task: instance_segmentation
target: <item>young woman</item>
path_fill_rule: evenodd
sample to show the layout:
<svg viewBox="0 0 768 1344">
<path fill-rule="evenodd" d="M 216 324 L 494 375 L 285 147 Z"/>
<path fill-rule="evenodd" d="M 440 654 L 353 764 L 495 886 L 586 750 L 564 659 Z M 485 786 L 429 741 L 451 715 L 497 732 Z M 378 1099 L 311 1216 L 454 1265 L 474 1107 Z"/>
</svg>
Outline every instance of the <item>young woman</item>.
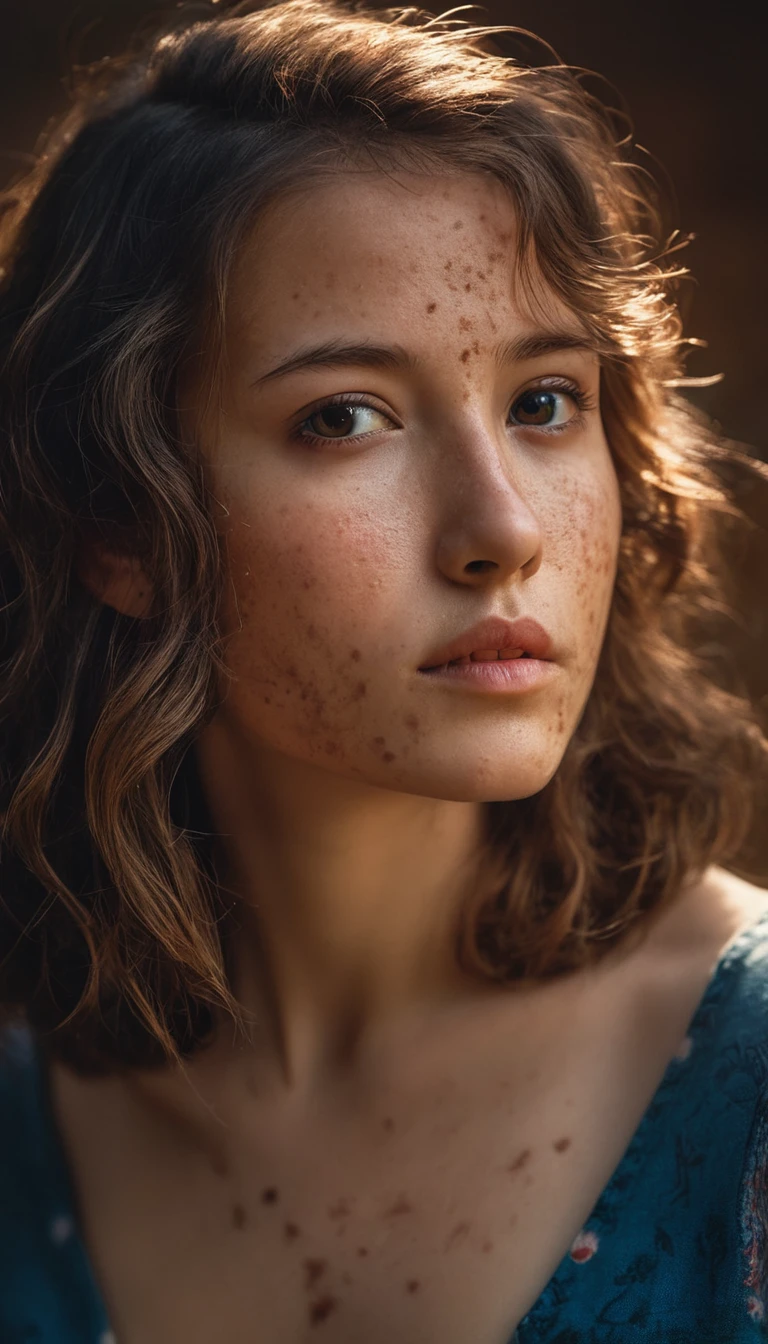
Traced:
<svg viewBox="0 0 768 1344">
<path fill-rule="evenodd" d="M 565 67 L 526 68 L 503 54 L 493 32 L 415 11 L 364 12 L 327 0 L 289 0 L 270 9 L 194 10 L 145 50 L 98 69 L 3 219 L 2 371 L 3 793 L 0 1335 L 4 1344 L 293 1344 L 318 1338 L 333 1344 L 742 1343 L 765 1337 L 768 1068 L 768 895 L 736 868 L 767 746 L 749 706 L 717 680 L 695 622 L 719 594 L 712 518 L 734 510 L 715 465 L 733 457 L 680 397 L 682 335 L 650 191 L 602 111 Z"/>
</svg>

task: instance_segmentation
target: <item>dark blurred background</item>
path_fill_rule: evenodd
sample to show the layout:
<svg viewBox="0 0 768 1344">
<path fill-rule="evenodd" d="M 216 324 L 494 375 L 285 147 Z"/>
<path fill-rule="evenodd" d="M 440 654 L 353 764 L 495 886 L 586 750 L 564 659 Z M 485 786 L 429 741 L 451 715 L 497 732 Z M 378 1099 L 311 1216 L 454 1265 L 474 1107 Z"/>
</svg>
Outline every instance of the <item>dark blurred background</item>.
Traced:
<svg viewBox="0 0 768 1344">
<path fill-rule="evenodd" d="M 647 164 L 667 188 L 670 225 L 697 236 L 680 257 L 696 278 L 681 291 L 687 334 L 707 341 L 707 349 L 693 351 L 687 368 L 692 375 L 724 374 L 721 384 L 688 394 L 718 422 L 726 436 L 744 444 L 763 461 L 768 461 L 768 377 L 765 366 L 768 295 L 765 208 L 768 201 L 765 109 L 768 89 L 768 12 L 763 5 L 704 6 L 678 0 L 489 0 L 483 9 L 461 9 L 459 15 L 476 23 L 492 22 L 522 27 L 545 39 L 565 62 L 597 72 L 613 86 L 612 103 L 629 108 L 637 141 L 648 153 Z M 135 0 L 0 0 L 0 186 L 21 173 L 47 120 L 67 108 L 67 73 L 75 61 L 84 63 L 118 51 L 139 24 L 168 12 L 167 6 Z M 741 502 L 758 526 L 733 533 L 729 543 L 731 600 L 738 619 L 726 636 L 732 641 L 735 668 L 768 717 L 768 485 L 743 495 Z M 768 885 L 768 799 L 764 799 L 746 861 L 760 881 Z M 444 7 L 426 0 L 424 6 L 438 13 Z"/>
</svg>

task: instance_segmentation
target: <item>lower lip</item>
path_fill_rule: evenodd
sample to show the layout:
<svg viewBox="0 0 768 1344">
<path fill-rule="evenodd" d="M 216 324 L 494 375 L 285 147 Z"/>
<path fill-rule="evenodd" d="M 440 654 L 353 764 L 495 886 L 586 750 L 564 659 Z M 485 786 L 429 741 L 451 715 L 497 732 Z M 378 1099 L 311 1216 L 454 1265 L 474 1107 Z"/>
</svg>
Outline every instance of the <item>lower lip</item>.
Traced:
<svg viewBox="0 0 768 1344">
<path fill-rule="evenodd" d="M 549 683 L 557 672 L 557 664 L 550 660 L 520 657 L 519 658 L 479 661 L 461 665 L 447 665 L 422 672 L 423 676 L 445 683 L 451 683 L 482 691 L 505 693 L 521 692 L 536 689 Z"/>
</svg>

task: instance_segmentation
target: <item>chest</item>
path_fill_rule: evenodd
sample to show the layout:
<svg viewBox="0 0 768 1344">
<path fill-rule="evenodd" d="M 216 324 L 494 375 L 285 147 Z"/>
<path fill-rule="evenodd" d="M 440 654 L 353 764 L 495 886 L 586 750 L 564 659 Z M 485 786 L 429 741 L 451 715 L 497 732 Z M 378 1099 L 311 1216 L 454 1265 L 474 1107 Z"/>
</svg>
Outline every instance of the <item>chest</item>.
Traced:
<svg viewBox="0 0 768 1344">
<path fill-rule="evenodd" d="M 241 1140 L 202 1152 L 177 1141 L 148 1148 L 113 1133 L 112 1161 L 75 1156 L 87 1246 L 121 1344 L 165 1344 L 169 1338 L 199 1344 L 306 1344 L 318 1338 L 337 1344 L 506 1344 L 551 1277 L 617 1166 L 686 1028 L 688 1004 L 659 1018 L 623 1011 L 607 1028 L 576 1013 L 570 1028 L 511 1044 L 501 1062 L 491 1043 L 450 1066 L 451 1053 L 436 1053 L 429 1063 L 403 1065 L 403 1083 L 297 1115 L 259 1120 Z"/>
</svg>

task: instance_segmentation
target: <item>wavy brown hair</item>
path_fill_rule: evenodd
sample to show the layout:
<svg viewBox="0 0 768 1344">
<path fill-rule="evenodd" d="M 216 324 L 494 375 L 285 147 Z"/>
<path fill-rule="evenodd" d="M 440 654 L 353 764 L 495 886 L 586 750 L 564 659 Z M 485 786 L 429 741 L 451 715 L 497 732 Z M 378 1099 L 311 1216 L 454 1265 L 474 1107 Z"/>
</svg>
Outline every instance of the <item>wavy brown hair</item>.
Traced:
<svg viewBox="0 0 768 1344">
<path fill-rule="evenodd" d="M 85 1072 L 157 1063 L 191 1053 L 210 1039 L 219 1012 L 239 1017 L 231 989 L 232 911 L 216 879 L 216 850 L 195 768 L 194 739 L 215 710 L 223 676 L 216 627 L 223 568 L 198 448 L 182 431 L 176 395 L 189 360 L 203 355 L 212 388 L 217 375 L 228 279 L 239 244 L 270 200 L 330 173 L 399 167 L 491 173 L 508 188 L 521 228 L 516 264 L 522 283 L 536 270 L 587 328 L 602 350 L 602 412 L 621 492 L 624 526 L 612 609 L 592 693 L 555 777 L 531 799 L 486 803 L 488 873 L 457 931 L 456 956 L 480 975 L 502 980 L 553 975 L 595 958 L 714 861 L 732 860 L 747 833 L 755 781 L 766 765 L 766 741 L 747 699 L 726 685 L 700 651 L 703 612 L 722 606 L 714 518 L 740 515 L 717 464 L 755 471 L 680 396 L 684 347 L 675 295 L 679 277 L 655 194 L 615 116 L 551 53 L 532 66 L 503 53 L 508 31 L 408 9 L 373 11 L 331 0 L 290 0 L 274 6 L 185 10 L 161 36 L 82 75 L 73 109 L 50 137 L 34 171 L 4 198 L 0 311 L 0 585 L 2 886 L 0 896 L 0 998 L 6 1014 L 23 1014 L 56 1055 Z M 95 540 L 142 558 L 156 594 L 148 618 L 134 621 L 101 605 L 76 577 L 79 549 Z"/>
</svg>

